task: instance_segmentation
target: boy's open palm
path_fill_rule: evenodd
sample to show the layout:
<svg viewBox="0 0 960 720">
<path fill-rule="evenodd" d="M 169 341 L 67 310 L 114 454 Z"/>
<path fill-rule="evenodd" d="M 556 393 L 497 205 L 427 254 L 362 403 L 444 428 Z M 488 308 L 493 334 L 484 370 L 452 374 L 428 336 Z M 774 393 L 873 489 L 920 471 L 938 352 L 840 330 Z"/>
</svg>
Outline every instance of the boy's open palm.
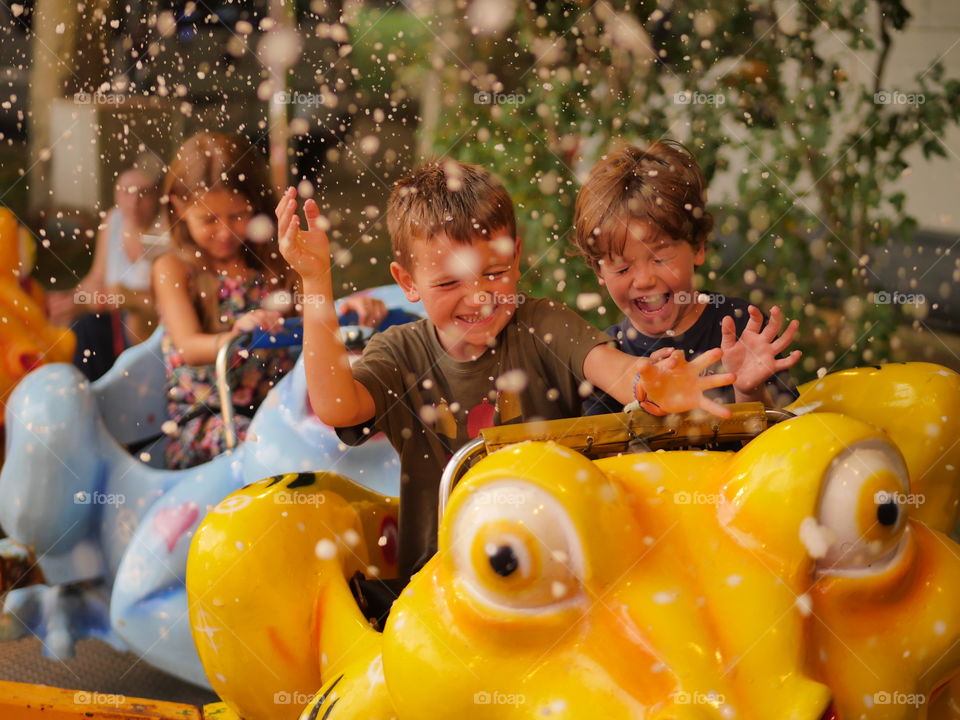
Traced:
<svg viewBox="0 0 960 720">
<path fill-rule="evenodd" d="M 721 346 L 724 368 L 736 374 L 735 389 L 748 393 L 761 386 L 776 373 L 790 368 L 799 360 L 801 353 L 798 349 L 785 358 L 776 357 L 789 346 L 797 332 L 799 324 L 796 320 L 791 321 L 784 332 L 780 335 L 784 317 L 781 310 L 776 306 L 771 309 L 769 322 L 763 328 L 763 316 L 758 308 L 751 305 L 749 309 L 749 321 L 738 339 L 734 321 L 732 316 L 723 317 L 721 328 L 722 332 Z"/>
<path fill-rule="evenodd" d="M 276 208 L 280 251 L 291 267 L 305 279 L 313 279 L 327 276 L 330 271 L 330 251 L 326 228 L 327 224 L 314 200 L 308 199 L 304 205 L 304 214 L 306 218 L 307 230 L 301 230 L 297 211 L 296 192 L 295 188 L 289 188 L 284 194 Z"/>
<path fill-rule="evenodd" d="M 700 375 L 708 368 L 722 358 L 723 352 L 717 347 L 688 362 L 683 351 L 678 349 L 666 356 L 655 354 L 652 360 L 643 358 L 638 368 L 642 389 L 638 382 L 638 399 L 643 409 L 655 415 L 662 415 L 700 408 L 720 417 L 730 417 L 730 411 L 722 405 L 704 396 L 703 392 L 708 389 L 730 385 L 736 379 L 732 373 Z M 645 391 L 645 397 L 639 397 Z"/>
</svg>

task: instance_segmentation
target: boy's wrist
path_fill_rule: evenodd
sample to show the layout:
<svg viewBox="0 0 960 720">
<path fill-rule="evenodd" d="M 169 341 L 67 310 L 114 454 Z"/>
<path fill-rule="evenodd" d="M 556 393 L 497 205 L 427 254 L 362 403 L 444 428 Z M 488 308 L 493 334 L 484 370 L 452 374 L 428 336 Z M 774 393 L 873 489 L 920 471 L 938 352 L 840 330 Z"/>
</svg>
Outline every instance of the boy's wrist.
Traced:
<svg viewBox="0 0 960 720">
<path fill-rule="evenodd" d="M 325 276 L 311 277 L 303 277 L 303 293 L 309 295 L 317 295 L 321 296 L 326 300 L 330 300 L 332 293 L 332 289 L 329 275 Z"/>
<path fill-rule="evenodd" d="M 742 387 L 738 387 L 736 383 L 733 384 L 736 402 L 747 402 L 762 401 L 766 394 L 765 381 L 752 388 L 746 389 Z"/>
</svg>

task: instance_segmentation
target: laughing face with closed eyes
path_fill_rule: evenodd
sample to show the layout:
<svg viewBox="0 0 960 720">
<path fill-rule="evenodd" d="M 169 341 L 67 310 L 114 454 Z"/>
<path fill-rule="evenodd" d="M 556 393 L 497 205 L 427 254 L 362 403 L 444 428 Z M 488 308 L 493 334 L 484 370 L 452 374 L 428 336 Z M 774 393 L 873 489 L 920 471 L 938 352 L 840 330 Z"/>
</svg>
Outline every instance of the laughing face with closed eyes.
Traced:
<svg viewBox="0 0 960 720">
<path fill-rule="evenodd" d="M 478 237 L 469 243 L 458 243 L 443 235 L 427 240 L 419 238 L 412 243 L 410 270 L 395 261 L 390 271 L 410 302 L 423 301 L 425 313 L 435 326 L 440 344 L 449 355 L 458 360 L 473 360 L 488 350 L 516 310 L 520 244 L 519 240 L 494 234 L 494 238 Z"/>
</svg>

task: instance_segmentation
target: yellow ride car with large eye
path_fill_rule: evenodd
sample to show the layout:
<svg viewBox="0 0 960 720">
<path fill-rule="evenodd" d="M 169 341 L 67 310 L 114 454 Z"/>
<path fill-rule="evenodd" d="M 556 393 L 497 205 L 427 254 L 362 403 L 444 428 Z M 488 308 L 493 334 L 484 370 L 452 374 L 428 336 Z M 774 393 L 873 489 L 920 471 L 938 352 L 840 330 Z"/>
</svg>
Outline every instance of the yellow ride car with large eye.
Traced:
<svg viewBox="0 0 960 720">
<path fill-rule="evenodd" d="M 592 460 L 559 442 L 526 441 L 491 452 L 467 472 L 444 506 L 438 552 L 395 601 L 382 634 L 369 627 L 345 582 L 356 568 L 377 573 L 392 539 L 380 529 L 396 503 L 363 492 L 340 476 L 321 474 L 294 490 L 302 496 L 281 512 L 275 493 L 292 491 L 281 482 L 240 491 L 209 513 L 192 546 L 187 581 L 194 635 L 209 679 L 234 713 L 246 720 L 277 718 L 385 720 L 595 718 L 658 720 L 902 720 L 960 718 L 960 693 L 953 687 L 960 661 L 960 547 L 946 534 L 955 524 L 960 453 L 960 376 L 935 365 L 911 364 L 853 370 L 806 385 L 793 409 L 803 413 L 765 430 L 737 452 L 668 451 L 624 454 Z M 562 442 L 596 448 L 603 438 L 573 423 Z"/>
</svg>

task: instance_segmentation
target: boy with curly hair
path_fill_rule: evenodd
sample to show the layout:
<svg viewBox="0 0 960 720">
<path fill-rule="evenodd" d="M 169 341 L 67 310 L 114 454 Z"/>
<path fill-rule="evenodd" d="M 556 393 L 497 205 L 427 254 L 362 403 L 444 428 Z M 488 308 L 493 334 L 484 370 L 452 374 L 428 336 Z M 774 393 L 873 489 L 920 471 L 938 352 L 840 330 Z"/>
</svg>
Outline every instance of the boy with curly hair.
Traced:
<svg viewBox="0 0 960 720">
<path fill-rule="evenodd" d="M 779 307 L 772 307 L 768 323 L 758 308 L 741 299 L 697 291 L 694 285 L 695 269 L 704 262 L 713 219 L 705 206 L 705 180 L 693 156 L 679 143 L 660 140 L 644 149 L 626 144 L 605 155 L 593 169 L 578 196 L 575 211 L 574 247 L 586 259 L 625 317 L 606 331 L 626 354 L 657 359 L 680 351 L 691 361 L 718 347 L 723 350 L 723 367 L 737 377 L 732 384 L 710 394 L 720 403 L 760 401 L 769 407 L 785 404 L 794 398 L 793 385 L 787 372 L 801 357 L 798 349 L 785 357 L 778 357 L 791 344 L 799 325 L 794 319 L 781 335 L 784 317 Z M 618 398 L 598 392 L 585 403 L 586 414 L 617 412 L 624 406 Z"/>
</svg>

